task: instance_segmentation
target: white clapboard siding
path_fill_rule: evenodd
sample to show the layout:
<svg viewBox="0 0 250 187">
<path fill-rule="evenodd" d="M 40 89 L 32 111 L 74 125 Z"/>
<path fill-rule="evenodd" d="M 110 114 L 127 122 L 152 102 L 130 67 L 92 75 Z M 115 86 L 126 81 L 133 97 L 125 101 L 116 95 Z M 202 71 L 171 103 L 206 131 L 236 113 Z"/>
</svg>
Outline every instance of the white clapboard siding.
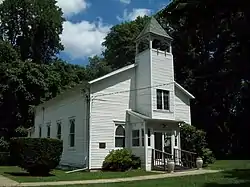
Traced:
<svg viewBox="0 0 250 187">
<path fill-rule="evenodd" d="M 86 116 L 86 104 L 84 96 L 80 93 L 80 89 L 76 91 L 73 91 L 69 93 L 47 102 L 43 105 L 38 106 L 36 110 L 35 123 L 35 137 L 39 137 L 39 126 L 42 125 L 42 137 L 47 137 L 47 125 L 51 123 L 51 133 L 50 138 L 57 138 L 57 120 L 61 120 L 62 133 L 63 147 L 63 151 L 60 165 L 68 165 L 76 167 L 84 167 L 87 163 L 86 159 L 88 155 L 87 150 L 88 146 L 87 141 Z M 69 118 L 75 117 L 75 147 L 71 148 L 69 146 Z M 42 107 L 44 107 L 44 115 L 43 112 Z M 44 118 L 44 125 L 43 122 L 43 116 Z"/>
<path fill-rule="evenodd" d="M 190 102 L 190 98 L 185 94 L 184 94 L 182 90 L 181 90 L 177 87 L 175 87 L 175 116 L 176 120 L 180 120 L 184 121 L 189 124 L 191 124 L 191 119 Z"/>
<path fill-rule="evenodd" d="M 159 51 L 152 49 L 152 71 L 151 69 L 152 77 L 152 87 L 153 85 L 152 92 L 152 102 L 153 118 L 166 119 L 174 119 L 175 104 L 174 99 L 174 75 L 173 58 L 172 54 Z M 168 90 L 170 93 L 170 99 L 169 97 L 170 103 L 170 111 L 163 111 L 157 110 L 157 102 L 156 97 L 157 99 L 156 90 L 159 89 Z M 162 86 L 157 86 L 160 85 Z"/>
<path fill-rule="evenodd" d="M 90 125 L 90 161 L 91 169 L 101 168 L 103 161 L 105 157 L 111 150 L 115 148 L 115 121 L 125 122 L 126 118 L 126 110 L 134 107 L 135 93 L 134 91 L 130 92 L 129 90 L 135 88 L 135 81 L 134 77 L 135 73 L 135 69 L 133 68 L 118 74 L 92 84 L 90 90 L 91 94 Z M 99 143 L 106 143 L 106 148 L 102 149 L 99 148 Z M 122 93 L 115 93 L 120 92 Z"/>
</svg>

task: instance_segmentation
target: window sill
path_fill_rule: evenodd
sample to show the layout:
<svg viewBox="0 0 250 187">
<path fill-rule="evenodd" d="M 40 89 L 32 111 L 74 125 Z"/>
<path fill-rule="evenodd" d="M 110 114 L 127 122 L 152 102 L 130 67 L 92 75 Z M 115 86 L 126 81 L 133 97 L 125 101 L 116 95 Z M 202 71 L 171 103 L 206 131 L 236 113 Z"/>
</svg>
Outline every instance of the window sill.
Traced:
<svg viewBox="0 0 250 187">
<path fill-rule="evenodd" d="M 126 147 L 115 147 L 114 150 L 118 150 L 123 149 Z"/>
<path fill-rule="evenodd" d="M 167 113 L 174 113 L 169 110 L 155 109 L 152 111 L 154 112 Z"/>
<path fill-rule="evenodd" d="M 68 151 L 76 151 L 75 147 L 70 147 L 69 146 Z"/>
<path fill-rule="evenodd" d="M 132 146 L 132 148 L 144 148 L 144 146 Z"/>
</svg>

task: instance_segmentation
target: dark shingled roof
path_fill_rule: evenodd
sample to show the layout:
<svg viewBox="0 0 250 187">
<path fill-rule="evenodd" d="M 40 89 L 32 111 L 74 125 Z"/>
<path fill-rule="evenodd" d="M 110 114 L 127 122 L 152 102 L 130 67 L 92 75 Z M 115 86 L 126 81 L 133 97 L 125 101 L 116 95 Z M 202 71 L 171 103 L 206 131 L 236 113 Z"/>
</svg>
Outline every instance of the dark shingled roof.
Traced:
<svg viewBox="0 0 250 187">
<path fill-rule="evenodd" d="M 144 28 L 141 32 L 136 39 L 137 40 L 143 36 L 149 33 L 150 33 L 161 36 L 167 38 L 172 39 L 162 27 L 154 17 L 152 16 L 148 23 L 146 24 Z"/>
</svg>

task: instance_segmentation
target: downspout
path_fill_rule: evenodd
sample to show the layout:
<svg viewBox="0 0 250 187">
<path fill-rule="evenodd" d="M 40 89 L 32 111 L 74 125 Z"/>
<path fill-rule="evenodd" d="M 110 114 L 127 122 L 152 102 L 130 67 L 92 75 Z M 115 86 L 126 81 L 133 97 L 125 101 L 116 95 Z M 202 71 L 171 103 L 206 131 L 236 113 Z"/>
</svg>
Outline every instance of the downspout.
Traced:
<svg viewBox="0 0 250 187">
<path fill-rule="evenodd" d="M 86 126 L 87 130 L 86 131 L 88 140 L 87 143 L 87 151 L 88 155 L 87 157 L 88 167 L 86 168 L 90 169 L 90 141 L 91 143 L 90 138 L 90 101 L 91 103 L 90 96 L 90 89 L 88 86 L 88 90 L 86 94 L 85 93 L 86 101 Z"/>
</svg>

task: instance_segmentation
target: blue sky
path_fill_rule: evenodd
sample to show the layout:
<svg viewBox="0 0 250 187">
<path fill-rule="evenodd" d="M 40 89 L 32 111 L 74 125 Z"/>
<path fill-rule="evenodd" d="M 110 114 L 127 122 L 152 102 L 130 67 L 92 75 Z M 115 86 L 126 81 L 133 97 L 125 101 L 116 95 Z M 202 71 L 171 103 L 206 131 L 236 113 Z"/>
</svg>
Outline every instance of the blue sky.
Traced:
<svg viewBox="0 0 250 187">
<path fill-rule="evenodd" d="M 88 57 L 95 55 L 100 55 L 103 49 L 101 45 L 105 36 L 106 36 L 112 26 L 120 23 L 123 21 L 129 21 L 134 20 L 137 16 L 150 15 L 156 12 L 168 4 L 169 0 L 58 0 L 58 6 L 62 8 L 66 20 L 63 25 L 63 32 L 61 36 L 61 39 L 65 49 L 60 55 L 60 57 L 69 62 L 75 64 L 86 65 L 88 62 Z"/>
</svg>

